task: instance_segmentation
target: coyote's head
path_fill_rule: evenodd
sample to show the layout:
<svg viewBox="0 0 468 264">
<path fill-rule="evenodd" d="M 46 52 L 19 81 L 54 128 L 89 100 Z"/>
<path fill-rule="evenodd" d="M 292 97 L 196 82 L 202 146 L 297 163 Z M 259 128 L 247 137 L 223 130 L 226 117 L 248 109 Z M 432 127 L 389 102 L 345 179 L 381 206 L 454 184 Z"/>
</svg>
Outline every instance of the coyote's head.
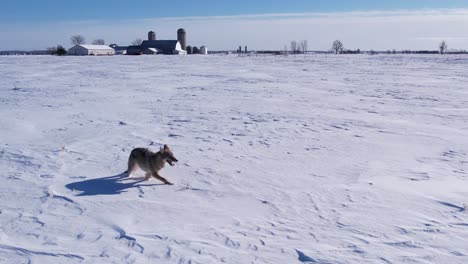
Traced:
<svg viewBox="0 0 468 264">
<path fill-rule="evenodd" d="M 163 145 L 165 146 L 159 151 L 162 153 L 163 160 L 167 161 L 171 166 L 174 166 L 173 162 L 178 162 L 178 160 L 176 159 L 171 151 L 167 145 Z"/>
</svg>

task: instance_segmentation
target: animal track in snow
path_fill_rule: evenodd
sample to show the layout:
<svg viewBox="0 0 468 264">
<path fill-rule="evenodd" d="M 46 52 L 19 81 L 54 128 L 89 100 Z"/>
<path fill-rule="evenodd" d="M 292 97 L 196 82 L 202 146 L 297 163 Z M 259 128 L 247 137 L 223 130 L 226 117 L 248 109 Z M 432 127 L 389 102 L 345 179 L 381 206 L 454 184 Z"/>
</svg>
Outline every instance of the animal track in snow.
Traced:
<svg viewBox="0 0 468 264">
<path fill-rule="evenodd" d="M 115 231 L 119 233 L 119 236 L 115 238 L 119 240 L 123 240 L 127 241 L 127 246 L 131 248 L 133 248 L 140 253 L 143 253 L 144 251 L 144 247 L 138 243 L 137 242 L 136 238 L 133 237 L 126 234 L 126 233 L 123 229 L 116 225 L 113 225 L 112 227 Z"/>
</svg>

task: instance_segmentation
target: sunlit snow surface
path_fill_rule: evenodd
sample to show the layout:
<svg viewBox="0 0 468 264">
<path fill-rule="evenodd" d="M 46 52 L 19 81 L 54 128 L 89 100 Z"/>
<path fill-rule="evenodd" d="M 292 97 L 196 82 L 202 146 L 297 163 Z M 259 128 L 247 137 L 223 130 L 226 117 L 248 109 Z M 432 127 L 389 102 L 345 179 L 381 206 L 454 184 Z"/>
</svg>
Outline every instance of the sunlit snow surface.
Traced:
<svg viewBox="0 0 468 264">
<path fill-rule="evenodd" d="M 349 56 L 311 55 L 282 57 L 192 56 L 36 57 L 0 57 L 0 263 L 393 263 L 468 263 L 468 56 Z M 155 179 L 145 182 L 141 171 L 129 179 L 124 176 L 128 156 L 133 147 L 149 147 L 154 152 L 167 143 L 179 161 L 176 167 L 167 166 L 160 173 L 176 185 L 162 185 Z"/>
</svg>

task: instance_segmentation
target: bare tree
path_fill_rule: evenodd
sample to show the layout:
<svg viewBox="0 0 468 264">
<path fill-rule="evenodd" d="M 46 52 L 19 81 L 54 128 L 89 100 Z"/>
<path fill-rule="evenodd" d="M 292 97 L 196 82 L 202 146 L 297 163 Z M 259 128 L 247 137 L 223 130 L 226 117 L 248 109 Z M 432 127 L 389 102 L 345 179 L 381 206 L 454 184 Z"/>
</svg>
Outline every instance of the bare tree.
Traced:
<svg viewBox="0 0 468 264">
<path fill-rule="evenodd" d="M 336 54 L 340 53 L 343 49 L 344 48 L 343 44 L 340 40 L 336 40 L 333 42 L 332 49 L 335 53 Z"/>
<path fill-rule="evenodd" d="M 439 45 L 439 50 L 441 55 L 443 55 L 444 54 L 448 47 L 445 41 L 446 40 L 442 41 Z"/>
<path fill-rule="evenodd" d="M 85 43 L 85 38 L 81 35 L 73 35 L 70 39 L 71 43 L 74 45 L 86 44 Z"/>
<path fill-rule="evenodd" d="M 288 49 L 287 45 L 284 45 L 284 47 L 283 51 L 284 55 L 288 55 Z"/>
<path fill-rule="evenodd" d="M 55 55 L 57 52 L 57 47 L 51 47 L 47 48 L 47 50 L 48 54 L 53 55 Z"/>
<path fill-rule="evenodd" d="M 55 55 L 62 56 L 67 54 L 67 53 L 66 49 L 62 46 L 60 45 L 55 46 L 57 47 L 51 47 L 47 48 L 48 53 L 51 55 Z"/>
<path fill-rule="evenodd" d="M 134 41 L 132 41 L 131 45 L 138 46 L 140 46 L 142 44 L 143 40 L 140 38 L 135 39 Z"/>
<path fill-rule="evenodd" d="M 97 45 L 105 45 L 105 43 L 104 39 L 95 39 L 92 43 L 92 44 Z"/>
<path fill-rule="evenodd" d="M 290 49 L 292 54 L 296 53 L 298 48 L 298 43 L 295 41 L 291 41 L 290 45 Z"/>
<path fill-rule="evenodd" d="M 307 52 L 308 48 L 308 41 L 306 40 L 302 40 L 300 43 L 300 50 L 303 51 L 301 52 L 305 54 Z"/>
</svg>

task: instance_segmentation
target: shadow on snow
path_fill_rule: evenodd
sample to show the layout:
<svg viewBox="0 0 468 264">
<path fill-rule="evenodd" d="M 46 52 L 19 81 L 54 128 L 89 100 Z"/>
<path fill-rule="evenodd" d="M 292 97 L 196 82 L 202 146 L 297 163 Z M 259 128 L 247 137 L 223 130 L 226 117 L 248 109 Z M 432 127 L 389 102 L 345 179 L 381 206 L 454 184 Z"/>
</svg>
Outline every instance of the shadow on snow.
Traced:
<svg viewBox="0 0 468 264">
<path fill-rule="evenodd" d="M 81 193 L 75 196 L 83 196 L 106 195 L 115 195 L 124 192 L 128 189 L 146 186 L 151 186 L 162 185 L 164 184 L 139 184 L 145 181 L 143 179 L 127 178 L 126 173 L 124 173 L 113 176 L 86 180 L 70 183 L 64 186 L 73 191 L 81 191 Z"/>
</svg>

